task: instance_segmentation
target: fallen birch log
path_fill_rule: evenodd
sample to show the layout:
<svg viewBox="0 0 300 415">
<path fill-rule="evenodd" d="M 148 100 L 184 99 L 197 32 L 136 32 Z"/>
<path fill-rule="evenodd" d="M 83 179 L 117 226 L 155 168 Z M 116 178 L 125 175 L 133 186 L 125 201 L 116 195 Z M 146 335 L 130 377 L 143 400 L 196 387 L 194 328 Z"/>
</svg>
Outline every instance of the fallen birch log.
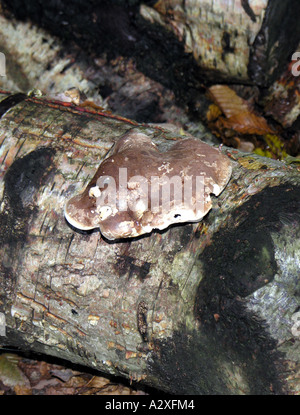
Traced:
<svg viewBox="0 0 300 415">
<path fill-rule="evenodd" d="M 93 368 L 105 373 L 122 376 L 176 394 L 278 394 L 299 392 L 299 359 L 300 191 L 300 176 L 297 164 L 289 164 L 223 148 L 222 152 L 231 160 L 233 172 L 229 183 L 221 195 L 213 199 L 213 207 L 200 223 L 178 225 L 137 238 L 109 241 L 102 237 L 99 231 L 79 231 L 70 227 L 64 217 L 63 210 L 67 199 L 84 190 L 113 144 L 134 126 L 151 138 L 162 151 L 183 136 L 156 126 L 143 125 L 115 116 L 65 104 L 19 96 L 19 103 L 11 99 L 11 109 L 2 115 L 0 123 L 1 198 L 0 229 L 0 337 L 2 346 L 10 346 L 58 357 Z"/>
</svg>

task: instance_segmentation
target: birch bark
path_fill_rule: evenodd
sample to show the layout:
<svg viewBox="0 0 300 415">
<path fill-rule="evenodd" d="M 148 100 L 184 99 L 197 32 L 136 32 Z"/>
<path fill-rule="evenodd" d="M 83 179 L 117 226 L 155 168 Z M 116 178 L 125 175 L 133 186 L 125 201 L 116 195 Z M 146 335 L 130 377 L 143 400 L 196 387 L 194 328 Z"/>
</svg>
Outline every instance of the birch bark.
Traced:
<svg viewBox="0 0 300 415">
<path fill-rule="evenodd" d="M 136 239 L 107 243 L 98 231 L 81 233 L 69 227 L 63 216 L 63 207 L 67 199 L 84 188 L 113 144 L 129 129 L 135 127 L 148 134 L 162 150 L 183 136 L 156 126 L 143 125 L 118 117 L 30 97 L 16 105 L 3 115 L 0 122 L 1 199 L 0 228 L 0 300 L 1 344 L 55 356 L 111 374 L 118 375 L 176 394 L 275 394 L 300 392 L 297 377 L 299 354 L 300 194 L 299 168 L 295 165 L 263 158 L 229 149 L 222 149 L 232 160 L 233 176 L 223 193 L 214 200 L 213 208 L 201 223 L 177 226 Z"/>
</svg>

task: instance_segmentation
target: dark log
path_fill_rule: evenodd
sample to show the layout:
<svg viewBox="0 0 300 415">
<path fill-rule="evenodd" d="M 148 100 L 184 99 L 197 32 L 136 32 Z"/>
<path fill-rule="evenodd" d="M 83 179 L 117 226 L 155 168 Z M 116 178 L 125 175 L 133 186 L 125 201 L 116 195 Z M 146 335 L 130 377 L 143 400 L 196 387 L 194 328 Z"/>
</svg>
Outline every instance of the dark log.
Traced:
<svg viewBox="0 0 300 415">
<path fill-rule="evenodd" d="M 233 175 L 228 185 L 220 196 L 214 199 L 213 208 L 201 223 L 176 226 L 135 239 L 115 241 L 106 241 L 98 231 L 80 232 L 70 228 L 64 219 L 63 208 L 67 199 L 84 188 L 95 172 L 104 156 L 118 138 L 134 126 L 150 136 L 162 150 L 183 136 L 155 126 L 142 125 L 108 114 L 35 98 L 27 98 L 11 107 L 2 117 L 0 123 L 1 200 L 0 225 L 0 344 L 54 356 L 87 366 L 109 374 L 118 375 L 176 394 L 296 394 L 299 390 L 299 362 L 300 186 L 299 168 L 297 164 L 289 164 L 228 149 L 221 150 L 232 159 Z"/>
<path fill-rule="evenodd" d="M 111 58 L 119 55 L 133 57 L 140 71 L 174 91 L 179 99 L 187 99 L 187 84 L 191 92 L 203 82 L 203 74 L 215 83 L 227 81 L 236 82 L 254 82 L 264 86 L 268 85 L 278 77 L 300 41 L 300 30 L 298 22 L 300 7 L 298 0 L 279 0 L 250 2 L 246 0 L 196 0 L 188 2 L 181 0 L 164 0 L 147 2 L 139 0 L 125 1 L 121 0 L 96 2 L 87 0 L 83 7 L 81 2 L 68 1 L 60 2 L 53 0 L 46 2 L 35 0 L 25 3 L 20 0 L 2 0 L 3 10 L 21 21 L 28 20 L 66 41 L 75 42 L 84 50 L 97 57 L 104 52 Z"/>
</svg>

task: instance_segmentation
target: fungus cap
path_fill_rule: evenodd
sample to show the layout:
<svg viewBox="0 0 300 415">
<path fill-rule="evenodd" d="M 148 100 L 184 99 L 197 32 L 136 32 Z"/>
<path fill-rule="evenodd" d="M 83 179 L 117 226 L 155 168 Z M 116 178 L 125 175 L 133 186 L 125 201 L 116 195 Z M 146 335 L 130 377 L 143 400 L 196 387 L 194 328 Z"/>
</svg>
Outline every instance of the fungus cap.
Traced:
<svg viewBox="0 0 300 415">
<path fill-rule="evenodd" d="M 217 149 L 197 139 L 183 139 L 175 143 L 170 150 L 161 153 L 148 136 L 133 129 L 120 138 L 113 150 L 111 155 L 102 162 L 95 175 L 82 194 L 77 195 L 68 201 L 65 207 L 65 216 L 69 223 L 76 228 L 83 230 L 87 230 L 99 227 L 102 235 L 111 240 L 122 238 L 136 237 L 150 232 L 154 229 L 164 229 L 174 223 L 193 222 L 200 221 L 212 207 L 211 194 L 218 196 L 226 186 L 230 178 L 232 170 L 230 160 Z"/>
</svg>

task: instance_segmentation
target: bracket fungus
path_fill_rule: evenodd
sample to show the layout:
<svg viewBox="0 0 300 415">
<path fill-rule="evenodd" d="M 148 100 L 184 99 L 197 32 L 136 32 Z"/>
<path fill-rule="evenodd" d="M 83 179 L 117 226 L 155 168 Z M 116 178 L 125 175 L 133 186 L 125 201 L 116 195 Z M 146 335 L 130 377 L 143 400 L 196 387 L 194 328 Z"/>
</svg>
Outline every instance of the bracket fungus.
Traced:
<svg viewBox="0 0 300 415">
<path fill-rule="evenodd" d="M 230 160 L 218 150 L 203 142 L 198 139 L 183 139 L 175 143 L 169 151 L 161 152 L 148 136 L 133 129 L 120 138 L 115 145 L 111 155 L 102 162 L 95 175 L 82 194 L 77 195 L 69 200 L 65 207 L 65 216 L 68 222 L 77 229 L 87 230 L 99 227 L 103 236 L 111 240 L 122 238 L 136 237 L 150 232 L 154 229 L 162 230 L 175 223 L 192 222 L 200 221 L 212 207 L 211 194 L 218 196 L 226 186 L 230 178 L 232 170 Z"/>
</svg>

